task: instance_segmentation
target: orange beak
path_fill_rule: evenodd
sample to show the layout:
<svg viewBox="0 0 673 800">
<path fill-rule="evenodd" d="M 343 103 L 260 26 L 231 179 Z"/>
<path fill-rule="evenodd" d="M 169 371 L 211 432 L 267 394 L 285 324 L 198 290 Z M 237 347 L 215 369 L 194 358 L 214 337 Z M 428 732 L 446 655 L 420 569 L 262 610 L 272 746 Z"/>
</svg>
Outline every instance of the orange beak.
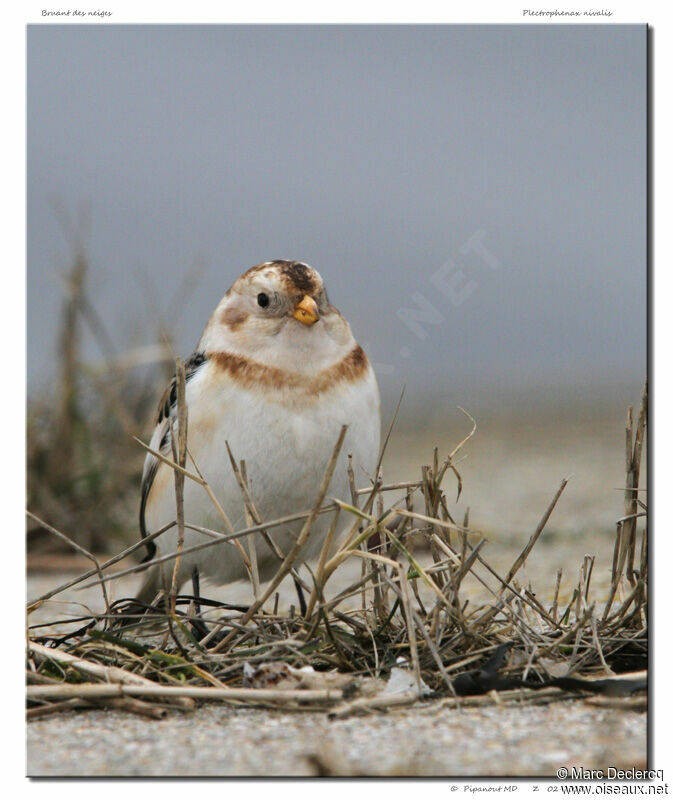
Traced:
<svg viewBox="0 0 673 800">
<path fill-rule="evenodd" d="M 315 301 L 309 295 L 305 295 L 296 306 L 292 315 L 298 321 L 308 326 L 311 326 L 319 320 L 319 316 L 318 307 Z"/>
</svg>

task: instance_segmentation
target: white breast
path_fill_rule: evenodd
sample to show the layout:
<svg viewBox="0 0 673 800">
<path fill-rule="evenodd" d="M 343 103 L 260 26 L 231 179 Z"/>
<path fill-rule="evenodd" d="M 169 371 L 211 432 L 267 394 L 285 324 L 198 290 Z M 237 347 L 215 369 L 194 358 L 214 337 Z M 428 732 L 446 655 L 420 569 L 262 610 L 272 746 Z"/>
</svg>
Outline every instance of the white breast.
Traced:
<svg viewBox="0 0 673 800">
<path fill-rule="evenodd" d="M 349 427 L 327 495 L 351 502 L 347 472 L 348 454 L 352 454 L 357 487 L 367 485 L 375 470 L 379 447 L 380 419 L 378 390 L 372 368 L 355 384 L 342 384 L 310 401 L 293 404 L 286 395 L 273 390 L 263 392 L 244 389 L 208 364 L 186 385 L 189 414 L 189 450 L 237 531 L 245 526 L 244 504 L 226 450 L 227 441 L 237 462 L 245 459 L 250 490 L 261 518 L 268 521 L 312 507 L 342 425 Z M 221 585 L 248 575 L 238 552 L 231 544 L 220 544 L 183 558 L 180 580 L 187 579 L 196 565 L 201 573 Z M 146 510 L 147 529 L 150 533 L 176 518 L 172 472 L 164 464 L 159 468 Z M 203 487 L 187 479 L 185 487 L 185 520 L 192 523 L 226 533 L 224 525 Z M 262 581 L 273 575 L 279 563 L 259 534 L 254 537 Z M 322 515 L 302 556 L 310 559 L 319 552 L 331 515 Z M 284 554 L 289 550 L 302 522 L 269 531 Z M 159 553 L 174 552 L 178 541 L 175 528 L 157 539 Z M 208 536 L 186 530 L 185 547 L 208 540 Z"/>
</svg>

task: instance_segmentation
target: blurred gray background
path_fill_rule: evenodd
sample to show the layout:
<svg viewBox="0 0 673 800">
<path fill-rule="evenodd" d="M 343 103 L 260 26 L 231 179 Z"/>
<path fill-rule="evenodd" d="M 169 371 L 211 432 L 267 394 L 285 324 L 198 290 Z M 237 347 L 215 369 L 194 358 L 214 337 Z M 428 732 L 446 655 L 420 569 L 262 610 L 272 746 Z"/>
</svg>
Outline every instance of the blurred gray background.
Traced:
<svg viewBox="0 0 673 800">
<path fill-rule="evenodd" d="M 376 365 L 387 408 L 406 382 L 408 408 L 432 398 L 474 408 L 530 394 L 584 398 L 606 389 L 631 402 L 644 376 L 646 329 L 646 30 L 644 26 L 28 26 L 28 392 L 46 388 L 52 376 L 61 292 L 59 278 L 73 253 L 60 218 L 87 216 L 85 239 L 91 261 L 90 294 L 117 349 L 153 341 L 156 317 L 174 314 L 172 303 L 186 275 L 195 286 L 172 325 L 180 354 L 189 355 L 216 301 L 244 269 L 268 258 L 299 258 L 321 270 L 333 302 L 343 311 Z"/>
</svg>

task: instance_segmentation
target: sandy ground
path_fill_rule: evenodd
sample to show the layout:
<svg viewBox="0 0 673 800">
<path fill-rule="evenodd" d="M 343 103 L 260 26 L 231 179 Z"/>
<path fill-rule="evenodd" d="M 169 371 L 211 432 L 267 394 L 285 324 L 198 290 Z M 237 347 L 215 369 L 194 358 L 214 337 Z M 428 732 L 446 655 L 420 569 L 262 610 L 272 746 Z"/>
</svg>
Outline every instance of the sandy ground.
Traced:
<svg viewBox="0 0 673 800">
<path fill-rule="evenodd" d="M 445 708 L 438 702 L 388 714 L 331 721 L 322 712 L 290 713 L 234 709 L 212 704 L 188 713 L 174 712 L 162 721 L 147 721 L 127 714 L 97 711 L 63 714 L 56 719 L 36 720 L 28 725 L 28 774 L 32 776 L 70 775 L 89 776 L 193 776 L 200 775 L 257 776 L 308 776 L 326 772 L 340 775 L 552 776 L 560 766 L 591 768 L 644 766 L 646 747 L 646 716 L 640 713 L 592 709 L 579 700 L 542 706 L 514 708 L 493 707 L 458 711 Z"/>
<path fill-rule="evenodd" d="M 28 773 L 36 775 L 312 775 L 319 769 L 341 774 L 486 775 L 551 775 L 558 766 L 576 764 L 587 768 L 643 764 L 646 757 L 646 714 L 594 708 L 578 700 L 548 705 L 452 710 L 437 702 L 400 712 L 331 722 L 323 712 L 289 713 L 210 706 L 188 713 L 173 712 L 163 721 L 149 721 L 114 712 L 69 713 L 28 724 Z M 615 520 L 623 511 L 623 410 L 605 407 L 567 416 L 530 417 L 503 412 L 480 420 L 479 432 L 465 447 L 460 467 L 464 483 L 463 495 L 453 511 L 459 520 L 469 504 L 471 525 L 489 539 L 483 553 L 495 568 L 505 573 L 534 530 L 562 478 L 572 476 L 566 490 L 519 579 L 549 602 L 558 568 L 563 568 L 561 601 L 570 597 L 585 552 L 596 557 L 591 587 L 596 599 L 601 599 L 609 582 Z M 430 463 L 434 443 L 447 454 L 470 428 L 458 411 L 447 425 L 426 424 L 422 434 L 407 427 L 392 438 L 385 464 L 385 480 L 411 479 L 421 463 Z M 78 615 L 84 608 L 103 609 L 99 590 L 68 591 L 32 614 L 31 623 Z M 31 599 L 66 581 L 74 573 L 45 571 L 29 575 L 27 594 Z M 249 602 L 250 588 L 240 583 L 224 588 L 204 586 L 204 594 L 232 602 Z M 356 578 L 361 565 L 347 563 L 327 586 L 329 595 Z M 489 592 L 474 581 L 465 584 L 466 598 L 477 604 L 489 601 Z M 140 579 L 133 577 L 117 582 L 112 597 L 131 596 Z M 281 586 L 281 607 L 297 601 L 291 583 Z"/>
</svg>

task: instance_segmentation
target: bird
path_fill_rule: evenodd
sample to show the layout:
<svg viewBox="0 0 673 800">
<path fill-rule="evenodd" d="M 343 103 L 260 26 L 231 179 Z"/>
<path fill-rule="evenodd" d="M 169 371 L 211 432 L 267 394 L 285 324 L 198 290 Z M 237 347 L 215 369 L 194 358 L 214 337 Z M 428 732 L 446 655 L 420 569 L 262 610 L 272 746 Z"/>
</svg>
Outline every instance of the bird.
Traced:
<svg viewBox="0 0 673 800">
<path fill-rule="evenodd" d="M 187 467 L 203 476 L 236 531 L 246 528 L 245 504 L 229 454 L 239 463 L 245 461 L 248 488 L 260 518 L 268 522 L 312 508 L 343 425 L 348 428 L 326 496 L 351 503 L 349 461 L 356 479 L 375 480 L 380 444 L 380 396 L 375 373 L 362 347 L 357 343 L 346 320 L 330 302 L 321 275 L 301 261 L 278 259 L 257 264 L 235 280 L 210 316 L 194 353 L 185 361 L 185 396 L 187 411 Z M 172 461 L 172 438 L 177 427 L 177 380 L 174 375 L 160 402 L 142 474 L 139 522 L 143 539 L 175 521 L 177 508 L 173 468 L 153 453 Z M 250 575 L 240 548 L 229 540 L 183 555 L 179 563 L 177 581 L 179 588 L 191 577 L 197 597 L 201 577 L 220 587 Z M 268 531 L 274 543 L 254 532 L 257 567 L 261 583 L 271 578 L 295 542 L 304 519 Z M 225 532 L 221 514 L 202 484 L 186 478 L 183 503 L 185 524 Z M 151 565 L 135 599 L 148 606 L 168 584 L 174 561 Z M 307 561 L 319 555 L 332 515 L 318 516 L 300 558 Z M 177 551 L 179 533 L 175 525 L 147 543 L 147 560 Z M 210 535 L 185 527 L 183 549 L 212 540 Z"/>
</svg>

